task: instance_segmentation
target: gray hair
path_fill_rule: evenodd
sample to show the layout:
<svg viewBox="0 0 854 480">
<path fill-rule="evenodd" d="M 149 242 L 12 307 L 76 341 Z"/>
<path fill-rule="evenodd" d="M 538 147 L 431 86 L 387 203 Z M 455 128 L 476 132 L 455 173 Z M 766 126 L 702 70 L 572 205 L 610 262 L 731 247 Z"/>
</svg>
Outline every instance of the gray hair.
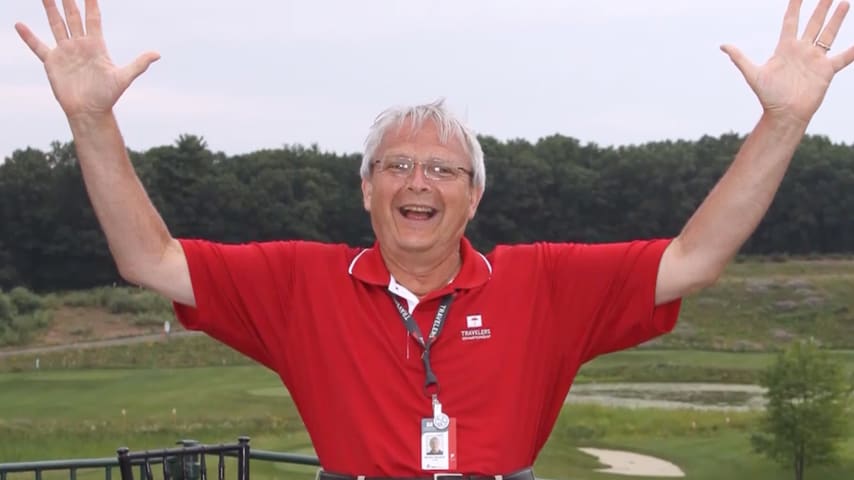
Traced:
<svg viewBox="0 0 854 480">
<path fill-rule="evenodd" d="M 384 135 L 393 127 L 401 128 L 405 120 L 410 120 L 414 131 L 420 129 L 426 120 L 431 120 L 437 125 L 441 143 L 447 143 L 452 136 L 462 143 L 471 160 L 473 173 L 472 178 L 473 184 L 481 189 L 485 188 L 485 168 L 483 152 L 475 133 L 468 128 L 445 107 L 443 98 L 431 103 L 414 106 L 400 106 L 389 108 L 378 115 L 373 124 L 365 141 L 360 173 L 362 179 L 369 179 L 371 172 L 371 164 L 383 139 Z"/>
</svg>

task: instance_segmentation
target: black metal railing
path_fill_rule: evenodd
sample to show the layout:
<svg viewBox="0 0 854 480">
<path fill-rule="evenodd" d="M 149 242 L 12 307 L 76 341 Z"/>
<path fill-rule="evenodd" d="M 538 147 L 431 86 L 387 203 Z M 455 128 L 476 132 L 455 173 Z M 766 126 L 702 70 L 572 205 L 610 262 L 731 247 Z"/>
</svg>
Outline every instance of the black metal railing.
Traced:
<svg viewBox="0 0 854 480">
<path fill-rule="evenodd" d="M 243 478 L 240 473 L 241 467 L 248 477 L 249 461 L 256 461 L 315 466 L 321 465 L 316 456 L 299 454 L 248 449 L 249 438 L 243 437 L 235 445 L 201 445 L 192 440 L 184 440 L 177 442 L 183 446 L 168 449 L 131 452 L 125 448 L 120 448 L 116 457 L 102 458 L 54 460 L 28 462 L 0 463 L 0 480 L 8 480 L 7 475 L 11 473 L 33 473 L 33 480 L 42 480 L 43 472 L 67 471 L 69 480 L 77 480 L 78 471 L 84 470 L 103 469 L 105 480 L 113 480 L 113 470 L 118 468 L 120 477 L 127 479 L 133 478 L 132 470 L 138 469 L 140 480 L 152 479 L 154 465 L 163 469 L 164 479 L 181 480 L 205 480 L 207 476 L 207 467 L 204 453 L 217 455 L 217 476 L 223 479 L 224 469 L 223 457 L 237 457 L 238 478 Z M 241 443 L 245 440 L 245 460 L 241 461 L 240 453 Z M 127 470 L 122 472 L 122 455 L 123 451 L 127 459 Z"/>
<path fill-rule="evenodd" d="M 140 479 L 145 480 L 154 480 L 152 465 L 159 463 L 162 467 L 162 480 L 208 480 L 207 461 L 208 456 L 217 456 L 217 480 L 225 480 L 225 455 L 235 456 L 237 460 L 236 475 L 236 480 L 249 480 L 249 437 L 241 437 L 235 444 L 203 445 L 196 444 L 166 449 L 132 452 L 126 447 L 118 448 L 118 461 L 122 480 L 134 480 L 133 469 L 135 465 L 140 467 Z"/>
</svg>

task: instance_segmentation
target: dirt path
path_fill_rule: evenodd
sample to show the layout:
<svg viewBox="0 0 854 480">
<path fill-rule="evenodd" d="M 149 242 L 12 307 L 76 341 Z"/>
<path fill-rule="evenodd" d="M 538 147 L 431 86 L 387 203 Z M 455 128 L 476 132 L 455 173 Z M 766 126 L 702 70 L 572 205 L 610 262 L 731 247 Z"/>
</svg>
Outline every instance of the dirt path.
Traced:
<svg viewBox="0 0 854 480">
<path fill-rule="evenodd" d="M 154 341 L 159 341 L 163 339 L 165 335 L 161 334 L 157 334 L 143 335 L 130 337 L 72 343 L 61 345 L 54 345 L 13 349 L 4 349 L 0 350 L 0 358 L 29 354 L 37 354 L 61 351 L 132 344 Z M 181 331 L 170 334 L 170 338 L 184 337 L 204 334 L 192 331 Z"/>
</svg>

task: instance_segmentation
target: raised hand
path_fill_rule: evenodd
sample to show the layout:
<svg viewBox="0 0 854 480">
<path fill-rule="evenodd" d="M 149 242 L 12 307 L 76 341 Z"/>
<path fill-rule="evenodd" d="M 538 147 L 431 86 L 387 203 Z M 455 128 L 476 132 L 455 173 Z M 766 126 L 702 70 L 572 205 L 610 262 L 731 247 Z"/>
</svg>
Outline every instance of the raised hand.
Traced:
<svg viewBox="0 0 854 480">
<path fill-rule="evenodd" d="M 159 54 L 152 52 L 144 53 L 127 66 L 117 67 L 110 59 L 102 33 L 100 11 L 96 0 L 85 0 L 85 23 L 74 0 L 62 0 L 65 20 L 60 13 L 54 0 L 42 0 L 57 46 L 52 49 L 40 40 L 26 25 L 19 23 L 14 26 L 23 40 L 44 64 L 53 92 L 69 119 L 79 115 L 101 114 L 109 112 L 132 81 L 146 70 L 151 63 L 159 59 Z"/>
<path fill-rule="evenodd" d="M 779 42 L 772 56 L 764 65 L 756 66 L 740 50 L 728 44 L 721 47 L 742 73 L 761 103 L 765 112 L 787 119 L 808 123 L 822 102 L 828 87 L 834 75 L 854 61 L 854 47 L 850 47 L 835 55 L 828 54 L 849 8 L 848 2 L 841 2 L 828 22 L 824 23 L 834 0 L 820 0 L 800 38 L 798 38 L 798 23 L 801 0 L 790 0 L 785 16 Z"/>
</svg>

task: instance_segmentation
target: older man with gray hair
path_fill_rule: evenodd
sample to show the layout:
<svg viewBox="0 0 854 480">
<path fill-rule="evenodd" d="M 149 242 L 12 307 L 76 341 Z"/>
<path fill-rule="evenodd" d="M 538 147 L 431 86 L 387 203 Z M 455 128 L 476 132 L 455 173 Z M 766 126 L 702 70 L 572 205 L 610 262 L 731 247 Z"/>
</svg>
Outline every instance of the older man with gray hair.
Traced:
<svg viewBox="0 0 854 480">
<path fill-rule="evenodd" d="M 714 283 L 765 214 L 811 118 L 819 106 L 834 75 L 854 61 L 854 49 L 827 55 L 849 6 L 843 1 L 827 21 L 833 0 L 822 0 L 799 37 L 800 0 L 789 1 L 777 49 L 764 65 L 755 65 L 733 46 L 723 47 L 760 101 L 764 112 L 727 171 L 677 237 L 608 244 L 542 243 L 498 247 L 487 255 L 477 252 L 463 234 L 485 191 L 484 158 L 476 136 L 440 103 L 390 109 L 379 116 L 368 134 L 361 171 L 363 200 L 377 239 L 371 248 L 293 241 L 230 245 L 202 240 L 173 238 L 147 196 L 132 167 L 112 109 L 121 95 L 159 56 L 148 52 L 124 68 L 113 65 L 105 46 L 97 0 L 86 0 L 85 17 L 72 0 L 63 0 L 64 18 L 52 0 L 43 0 L 56 45 L 51 49 L 21 23 L 15 28 L 44 65 L 53 91 L 68 118 L 88 192 L 121 275 L 127 280 L 172 298 L 178 318 L 189 328 L 202 330 L 276 371 L 295 401 L 323 466 L 320 479 L 475 477 L 533 480 L 532 465 L 550 433 L 579 366 L 598 355 L 633 346 L 673 329 L 681 298 Z M 431 438 L 443 438 L 442 454 L 427 455 Z"/>
</svg>

